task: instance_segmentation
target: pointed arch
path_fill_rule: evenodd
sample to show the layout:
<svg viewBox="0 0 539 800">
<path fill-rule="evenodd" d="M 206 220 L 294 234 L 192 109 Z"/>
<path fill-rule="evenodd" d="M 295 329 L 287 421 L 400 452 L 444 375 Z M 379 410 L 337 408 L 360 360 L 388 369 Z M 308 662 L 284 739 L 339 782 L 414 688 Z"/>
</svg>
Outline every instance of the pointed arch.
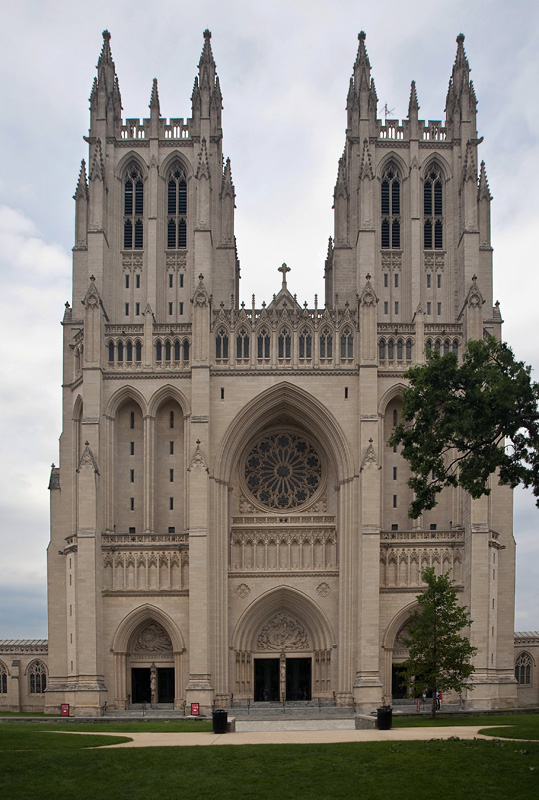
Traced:
<svg viewBox="0 0 539 800">
<path fill-rule="evenodd" d="M 394 648 L 397 637 L 399 633 L 409 619 L 412 613 L 420 608 L 418 601 L 414 599 L 397 613 L 393 618 L 386 629 L 383 639 L 382 646 L 385 650 L 391 650 Z"/>
<path fill-rule="evenodd" d="M 139 390 L 131 386 L 124 386 L 115 392 L 108 401 L 105 411 L 105 416 L 113 419 L 122 405 L 127 401 L 131 400 L 139 406 L 142 414 L 144 417 L 148 413 L 146 400 Z"/>
<path fill-rule="evenodd" d="M 131 611 L 119 624 L 113 637 L 111 648 L 114 653 L 127 653 L 130 641 L 133 635 L 142 624 L 153 621 L 162 626 L 169 636 L 172 643 L 173 652 L 181 652 L 185 651 L 185 642 L 181 631 L 172 618 L 165 612 L 157 607 L 147 603 Z"/>
<path fill-rule="evenodd" d="M 83 411 L 83 400 L 81 394 L 78 394 L 75 400 L 73 407 L 72 417 L 73 421 L 79 422 L 81 420 Z"/>
<path fill-rule="evenodd" d="M 142 177 L 145 182 L 148 177 L 148 166 L 147 164 L 140 154 L 134 151 L 131 151 L 122 157 L 116 166 L 115 171 L 115 176 L 119 181 L 123 181 L 131 167 L 134 166 L 139 169 Z"/>
<path fill-rule="evenodd" d="M 232 635 L 232 646 L 235 650 L 253 652 L 256 648 L 257 637 L 263 625 L 273 616 L 280 611 L 287 611 L 294 615 L 304 626 L 313 650 L 329 650 L 336 646 L 335 639 L 331 626 L 327 617 L 311 598 L 302 592 L 288 585 L 281 585 L 266 592 L 254 600 L 245 610 L 238 621 Z"/>
<path fill-rule="evenodd" d="M 422 164 L 420 170 L 420 176 L 422 181 L 424 181 L 429 172 L 435 167 L 441 174 L 445 183 L 452 178 L 451 167 L 445 158 L 439 153 L 433 153 L 428 155 Z"/>
<path fill-rule="evenodd" d="M 403 392 L 408 386 L 402 382 L 399 382 L 392 385 L 381 397 L 378 406 L 378 410 L 379 416 L 383 417 L 390 402 L 395 399 L 401 397 Z"/>
<path fill-rule="evenodd" d="M 317 437 L 328 456 L 334 463 L 338 479 L 341 481 L 354 475 L 357 470 L 349 444 L 337 420 L 321 402 L 304 390 L 286 381 L 282 381 L 266 390 L 249 402 L 237 415 L 229 427 L 222 440 L 215 462 L 214 477 L 227 483 L 242 451 L 250 440 L 257 432 L 279 421 L 283 415 L 289 416 L 304 427 L 316 432 Z"/>
<path fill-rule="evenodd" d="M 409 170 L 405 162 L 398 152 L 392 150 L 383 157 L 377 167 L 376 175 L 380 181 L 381 181 L 385 173 L 390 166 L 394 167 L 401 182 L 406 179 Z"/>
<path fill-rule="evenodd" d="M 193 175 L 193 171 L 192 166 L 189 161 L 181 151 L 177 149 L 175 149 L 166 156 L 160 166 L 159 172 L 162 181 L 166 182 L 171 171 L 176 163 L 179 164 L 180 168 L 184 171 L 188 182 Z"/>
<path fill-rule="evenodd" d="M 160 406 L 166 401 L 171 399 L 176 401 L 180 407 L 184 416 L 189 415 L 190 411 L 188 401 L 182 392 L 176 387 L 170 384 L 165 385 L 160 387 L 151 397 L 148 404 L 148 414 L 153 417 L 155 417 Z"/>
</svg>

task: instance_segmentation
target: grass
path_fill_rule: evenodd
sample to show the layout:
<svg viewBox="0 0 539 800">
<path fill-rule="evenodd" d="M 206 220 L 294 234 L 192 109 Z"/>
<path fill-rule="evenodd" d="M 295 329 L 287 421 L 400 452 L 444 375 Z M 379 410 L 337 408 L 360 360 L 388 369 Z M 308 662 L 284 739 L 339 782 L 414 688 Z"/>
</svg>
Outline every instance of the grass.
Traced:
<svg viewBox="0 0 539 800">
<path fill-rule="evenodd" d="M 421 727 L 470 726 L 481 726 L 482 730 L 480 732 L 490 736 L 521 739 L 539 740 L 539 714 L 498 714 L 494 715 L 443 715 L 433 720 L 428 717 L 420 716 L 393 717 L 393 728 Z M 486 726 L 501 726 L 497 727 L 486 729 Z"/>
<path fill-rule="evenodd" d="M 103 750 L 89 749 L 84 740 L 92 738 L 92 745 L 103 737 L 68 736 L 46 732 L 41 726 L 20 725 L 21 733 L 28 738 L 27 745 L 40 749 L 0 753 L 0 796 L 16 800 L 73 800 L 152 800 L 159 797 L 231 800 L 239 796 L 263 800 L 278 797 L 294 800 L 314 797 L 318 800 L 368 797 L 373 800 L 385 800 L 390 797 L 400 800 L 431 800 L 434 794 L 448 800 L 503 800 L 514 795 L 516 785 L 521 799 L 538 797 L 539 791 L 539 745 L 479 740 L 344 744 L 192 747 Z M 55 739 L 64 744 L 60 750 L 50 745 Z M 9 739 L 19 726 L 9 725 Z"/>
</svg>

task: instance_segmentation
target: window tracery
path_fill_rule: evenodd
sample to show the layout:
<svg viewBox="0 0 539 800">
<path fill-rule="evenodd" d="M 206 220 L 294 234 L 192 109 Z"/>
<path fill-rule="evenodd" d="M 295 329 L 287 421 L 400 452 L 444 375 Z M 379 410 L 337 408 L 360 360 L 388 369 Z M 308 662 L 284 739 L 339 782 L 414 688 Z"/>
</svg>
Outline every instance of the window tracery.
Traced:
<svg viewBox="0 0 539 800">
<path fill-rule="evenodd" d="M 442 179 L 439 170 L 434 167 L 429 173 L 424 183 L 424 249 L 429 250 L 439 250 L 443 249 L 443 188 Z"/>
<path fill-rule="evenodd" d="M 382 180 L 381 187 L 381 247 L 384 249 L 400 249 L 400 182 L 395 170 L 393 167 L 389 167 L 386 171 Z"/>
<path fill-rule="evenodd" d="M 341 350 L 340 354 L 341 360 L 353 359 L 353 337 L 352 333 L 348 327 L 341 333 Z"/>
<path fill-rule="evenodd" d="M 332 336 L 330 331 L 327 327 L 322 330 L 320 337 L 319 347 L 320 349 L 320 358 L 323 359 L 328 358 L 328 359 L 332 358 Z"/>
<path fill-rule="evenodd" d="M 299 359 L 308 359 L 312 358 L 312 337 L 310 332 L 308 328 L 304 328 L 301 332 L 299 338 Z"/>
<path fill-rule="evenodd" d="M 304 437 L 292 432 L 267 434 L 254 445 L 245 459 L 244 478 L 249 491 L 263 505 L 277 510 L 292 509 L 302 505 L 313 497 L 322 484 L 322 462 L 313 444 Z"/>
<path fill-rule="evenodd" d="M 167 246 L 168 250 L 185 249 L 187 246 L 187 186 L 186 177 L 184 172 L 178 164 L 171 172 L 168 180 L 167 189 L 167 212 L 168 216 L 167 225 Z"/>
<path fill-rule="evenodd" d="M 133 166 L 129 171 L 126 179 L 124 183 L 124 241 L 123 246 L 126 250 L 143 248 L 143 224 L 144 202 L 144 190 L 142 177 L 138 168 Z"/>
<path fill-rule="evenodd" d="M 260 359 L 270 359 L 270 336 L 268 331 L 266 328 L 262 328 L 259 332 L 257 339 L 257 357 Z"/>
<path fill-rule="evenodd" d="M 518 684 L 523 685 L 527 685 L 531 684 L 531 675 L 532 661 L 530 655 L 526 652 L 522 652 L 517 657 L 515 663 L 515 678 Z"/>
<path fill-rule="evenodd" d="M 284 358 L 289 359 L 291 356 L 291 338 L 289 330 L 285 326 L 281 331 L 278 338 L 278 356 L 280 360 Z"/>
<path fill-rule="evenodd" d="M 215 342 L 216 350 L 216 359 L 228 360 L 228 334 L 224 328 L 220 328 L 217 333 Z"/>
<path fill-rule="evenodd" d="M 241 360 L 245 360 L 249 358 L 249 334 L 247 330 L 242 327 L 238 333 L 236 340 L 236 355 L 237 359 Z"/>
<path fill-rule="evenodd" d="M 40 694 L 45 692 L 47 676 L 45 665 L 40 661 L 34 661 L 31 665 L 28 671 L 29 679 L 29 690 L 31 694 Z"/>
</svg>

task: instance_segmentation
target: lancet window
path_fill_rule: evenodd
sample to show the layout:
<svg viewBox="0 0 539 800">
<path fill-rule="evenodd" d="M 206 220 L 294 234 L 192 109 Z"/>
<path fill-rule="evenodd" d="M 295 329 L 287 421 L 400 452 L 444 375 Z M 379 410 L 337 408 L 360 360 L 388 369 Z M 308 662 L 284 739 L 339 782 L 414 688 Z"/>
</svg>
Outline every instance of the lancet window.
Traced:
<svg viewBox="0 0 539 800">
<path fill-rule="evenodd" d="M 33 662 L 28 671 L 29 679 L 29 690 L 31 694 L 40 694 L 46 691 L 46 669 L 44 664 L 40 661 Z"/>
<path fill-rule="evenodd" d="M 7 669 L 4 663 L 0 662 L 0 694 L 7 694 Z"/>
<path fill-rule="evenodd" d="M 179 249 L 185 249 L 187 246 L 187 183 L 184 171 L 177 165 L 170 173 L 167 185 L 167 248 L 172 250 Z"/>
<path fill-rule="evenodd" d="M 340 356 L 341 360 L 347 360 L 353 358 L 353 337 L 352 333 L 350 329 L 346 328 L 341 335 L 341 339 L 340 341 L 341 347 Z"/>
<path fill-rule="evenodd" d="M 531 671 L 532 663 L 530 655 L 526 652 L 520 653 L 515 662 L 515 678 L 517 682 L 522 685 L 527 685 L 531 684 Z"/>
<path fill-rule="evenodd" d="M 443 249 L 443 188 L 442 179 L 438 170 L 433 168 L 429 173 L 424 182 L 424 249 L 429 250 L 439 250 Z"/>
<path fill-rule="evenodd" d="M 278 356 L 280 359 L 284 358 L 289 359 L 291 356 L 291 338 L 289 330 L 287 328 L 283 328 L 280 333 L 278 339 Z"/>
<path fill-rule="evenodd" d="M 224 328 L 220 328 L 217 333 L 215 342 L 216 350 L 216 359 L 228 360 L 228 349 L 229 341 L 227 332 Z"/>
<path fill-rule="evenodd" d="M 401 244 L 400 225 L 401 227 L 400 214 L 400 182 L 397 174 L 393 167 L 389 167 L 385 173 L 381 185 L 381 247 L 385 249 L 400 249 Z"/>
<path fill-rule="evenodd" d="M 124 183 L 124 240 L 123 245 L 124 249 L 143 249 L 143 225 L 144 203 L 144 189 L 142 177 L 139 170 L 134 166 L 129 172 Z"/>
<path fill-rule="evenodd" d="M 245 328 L 241 328 L 237 335 L 236 342 L 236 357 L 240 360 L 244 360 L 249 358 L 249 333 Z"/>
<path fill-rule="evenodd" d="M 301 332 L 299 338 L 299 359 L 308 359 L 312 358 L 312 337 L 310 332 L 308 328 L 304 328 Z"/>
<path fill-rule="evenodd" d="M 258 333 L 257 342 L 257 357 L 260 359 L 270 359 L 270 336 L 268 331 L 266 328 L 262 328 Z"/>
<path fill-rule="evenodd" d="M 319 342 L 320 356 L 321 359 L 328 359 L 332 358 L 332 350 L 333 338 L 331 333 L 328 328 L 324 328 L 321 333 Z"/>
</svg>

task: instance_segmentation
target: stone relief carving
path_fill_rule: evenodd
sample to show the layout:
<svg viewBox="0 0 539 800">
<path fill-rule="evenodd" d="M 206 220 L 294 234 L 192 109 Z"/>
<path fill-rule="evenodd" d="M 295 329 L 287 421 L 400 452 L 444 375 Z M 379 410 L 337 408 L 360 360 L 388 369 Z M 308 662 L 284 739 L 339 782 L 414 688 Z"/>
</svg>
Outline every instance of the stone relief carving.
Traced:
<svg viewBox="0 0 539 800">
<path fill-rule="evenodd" d="M 324 597 L 328 596 L 330 594 L 331 590 L 330 586 L 325 582 L 322 582 L 317 586 L 316 590 L 319 596 Z"/>
<path fill-rule="evenodd" d="M 243 583 L 237 586 L 235 590 L 237 595 L 241 598 L 243 599 L 247 597 L 250 593 L 250 588 L 247 584 Z"/>
<path fill-rule="evenodd" d="M 279 651 L 304 650 L 311 649 L 306 631 L 298 619 L 287 612 L 278 612 L 264 625 L 259 635 L 257 643 L 257 650 Z"/>
<path fill-rule="evenodd" d="M 157 623 L 152 621 L 145 626 L 138 636 L 133 647 L 133 652 L 143 652 L 156 651 L 163 652 L 172 650 L 172 643 L 169 636 L 162 626 Z"/>
</svg>

